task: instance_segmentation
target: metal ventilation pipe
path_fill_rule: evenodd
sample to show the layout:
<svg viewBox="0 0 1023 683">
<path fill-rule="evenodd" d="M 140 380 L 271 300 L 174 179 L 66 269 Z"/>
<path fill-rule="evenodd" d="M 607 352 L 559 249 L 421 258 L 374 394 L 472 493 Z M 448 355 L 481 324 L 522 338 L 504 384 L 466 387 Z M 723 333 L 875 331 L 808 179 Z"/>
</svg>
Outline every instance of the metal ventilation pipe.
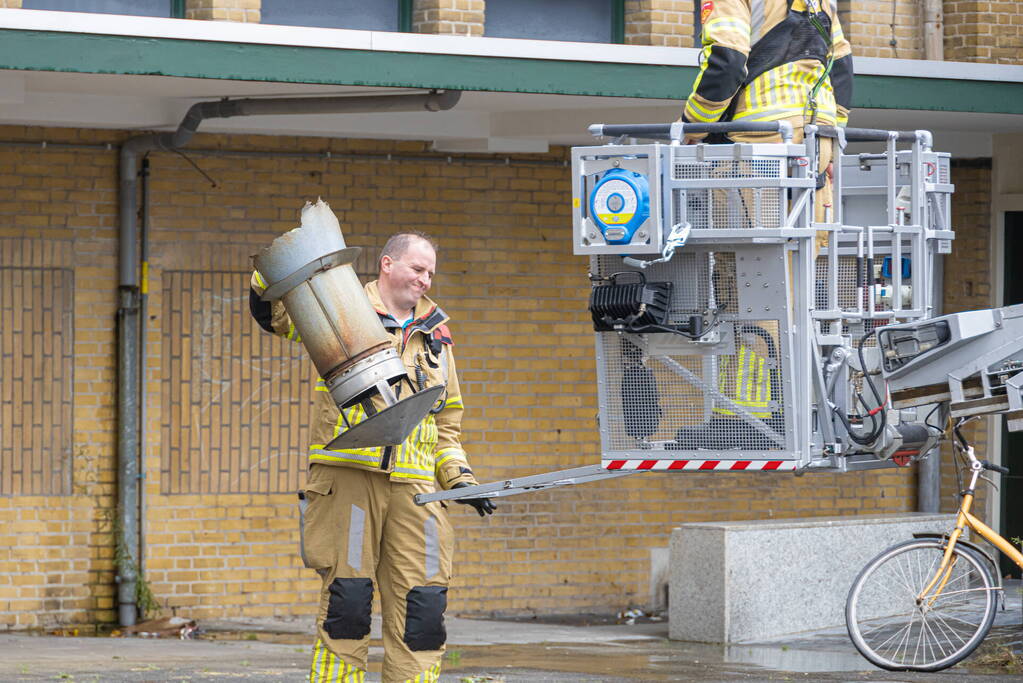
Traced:
<svg viewBox="0 0 1023 683">
<path fill-rule="evenodd" d="M 426 415 L 444 389 L 440 385 L 398 400 L 401 380 L 408 378 L 406 369 L 363 289 L 351 264 L 362 250 L 346 247 L 337 218 L 324 201 L 318 200 L 315 204 L 307 203 L 301 214 L 301 225 L 278 238 L 254 258 L 255 266 L 268 285 L 262 297 L 264 301 L 281 300 L 334 401 L 341 411 L 360 403 L 367 409 L 368 417 L 343 432 L 328 444 L 328 448 L 355 448 L 400 444 Z M 384 409 L 376 411 L 370 400 L 378 395 L 383 399 Z"/>
<path fill-rule="evenodd" d="M 117 324 L 118 348 L 118 512 L 124 561 L 118 564 L 116 580 L 119 622 L 122 627 L 136 624 L 139 552 L 140 418 L 140 375 L 139 352 L 141 343 L 138 235 L 138 159 L 153 150 L 171 150 L 186 146 L 204 119 L 257 115 L 309 114 L 383 112 L 443 111 L 453 108 L 461 96 L 461 91 L 432 91 L 428 93 L 388 95 L 226 100 L 197 103 L 191 107 L 174 132 L 144 134 L 127 139 L 121 145 L 119 155 L 119 272 Z"/>
</svg>

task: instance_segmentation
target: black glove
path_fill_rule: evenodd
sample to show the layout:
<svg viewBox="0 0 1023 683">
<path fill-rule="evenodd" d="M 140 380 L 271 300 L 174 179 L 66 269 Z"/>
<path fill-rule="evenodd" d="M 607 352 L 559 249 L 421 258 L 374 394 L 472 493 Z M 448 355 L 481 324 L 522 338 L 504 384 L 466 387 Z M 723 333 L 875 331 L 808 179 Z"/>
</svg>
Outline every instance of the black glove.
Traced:
<svg viewBox="0 0 1023 683">
<path fill-rule="evenodd" d="M 461 499 L 454 501 L 461 504 L 470 505 L 475 508 L 479 515 L 483 517 L 494 512 L 498 508 L 490 498 L 472 498 L 470 499 Z M 465 482 L 460 482 L 451 487 L 455 489 L 466 487 L 471 485 Z"/>
</svg>

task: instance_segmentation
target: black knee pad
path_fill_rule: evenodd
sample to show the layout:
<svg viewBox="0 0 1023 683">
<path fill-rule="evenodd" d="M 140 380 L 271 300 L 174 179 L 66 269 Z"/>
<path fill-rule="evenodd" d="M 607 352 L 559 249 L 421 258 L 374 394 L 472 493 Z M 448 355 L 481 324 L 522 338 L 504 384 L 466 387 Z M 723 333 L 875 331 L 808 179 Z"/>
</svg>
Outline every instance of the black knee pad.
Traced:
<svg viewBox="0 0 1023 683">
<path fill-rule="evenodd" d="M 362 639 L 370 633 L 373 590 L 372 580 L 368 578 L 336 578 L 329 587 L 330 594 L 327 615 L 323 623 L 324 629 L 331 639 Z"/>
<path fill-rule="evenodd" d="M 418 586 L 411 589 L 407 595 L 404 641 L 412 651 L 438 650 L 447 641 L 443 615 L 446 608 L 447 586 Z"/>
</svg>

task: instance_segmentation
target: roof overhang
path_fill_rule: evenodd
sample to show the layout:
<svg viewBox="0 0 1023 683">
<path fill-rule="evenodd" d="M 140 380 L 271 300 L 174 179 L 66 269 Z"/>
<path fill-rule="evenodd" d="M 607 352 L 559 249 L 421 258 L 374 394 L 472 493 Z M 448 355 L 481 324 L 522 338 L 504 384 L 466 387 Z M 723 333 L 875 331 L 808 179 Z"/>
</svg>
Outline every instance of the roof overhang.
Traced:
<svg viewBox="0 0 1023 683">
<path fill-rule="evenodd" d="M 2 9 L 0 13 L 0 123 L 121 128 L 165 128 L 175 126 L 192 102 L 223 97 L 378 92 L 382 89 L 459 89 L 467 93 L 453 111 L 435 114 L 272 116 L 204 122 L 203 131 L 431 139 L 443 148 L 479 151 L 533 151 L 550 144 L 575 144 L 589 140 L 584 130 L 590 122 L 673 121 L 697 73 L 697 49 L 444 36 L 59 12 Z M 990 156 L 991 133 L 1023 132 L 1023 66 L 857 58 L 853 123 L 857 126 L 935 130 L 936 145 L 966 156 Z"/>
</svg>

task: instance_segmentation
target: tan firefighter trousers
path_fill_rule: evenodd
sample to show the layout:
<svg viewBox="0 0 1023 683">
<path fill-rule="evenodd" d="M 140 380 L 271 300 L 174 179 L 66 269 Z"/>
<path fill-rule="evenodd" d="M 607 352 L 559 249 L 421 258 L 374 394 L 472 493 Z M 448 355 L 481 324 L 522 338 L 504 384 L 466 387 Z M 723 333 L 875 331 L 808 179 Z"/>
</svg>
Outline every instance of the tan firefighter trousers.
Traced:
<svg viewBox="0 0 1023 683">
<path fill-rule="evenodd" d="M 443 620 L 451 571 L 453 535 L 446 508 L 438 501 L 420 507 L 413 502 L 414 494 L 434 491 L 431 483 L 392 483 L 386 473 L 312 463 L 304 492 L 302 523 L 302 554 L 305 565 L 320 572 L 322 584 L 310 681 L 362 681 L 367 667 L 373 597 L 376 592 L 381 601 L 384 653 L 382 676 L 384 682 L 411 681 L 429 683 L 438 680 L 446 635 Z"/>
</svg>

